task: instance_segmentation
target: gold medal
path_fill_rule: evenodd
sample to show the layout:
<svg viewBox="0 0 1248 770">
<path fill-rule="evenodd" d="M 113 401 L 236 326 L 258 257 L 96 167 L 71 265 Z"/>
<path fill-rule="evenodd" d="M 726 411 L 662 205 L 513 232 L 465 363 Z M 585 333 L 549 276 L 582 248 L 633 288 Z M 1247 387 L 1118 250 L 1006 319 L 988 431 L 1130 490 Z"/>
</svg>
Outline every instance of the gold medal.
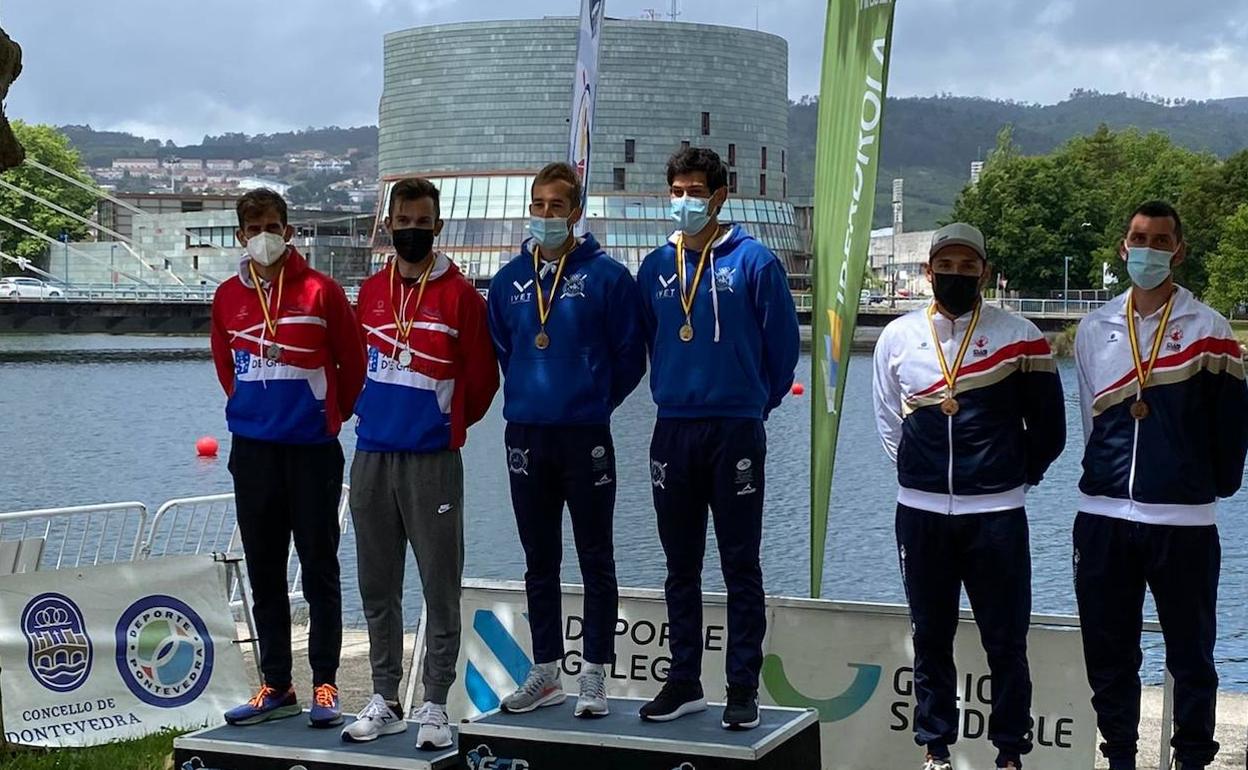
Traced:
<svg viewBox="0 0 1248 770">
<path fill-rule="evenodd" d="M 686 321 L 679 331 L 680 340 L 687 343 L 692 341 L 694 337 L 694 331 L 691 320 L 693 307 L 706 263 L 716 237 L 712 237 L 703 248 L 691 287 L 686 288 L 686 268 L 684 256 L 684 233 L 677 236 L 676 249 L 676 263 L 681 303 L 685 313 Z"/>
<path fill-rule="evenodd" d="M 1155 334 L 1151 355 L 1146 368 L 1141 353 L 1140 344 L 1135 322 L 1134 289 L 1128 296 L 1126 309 L 1129 338 L 1136 370 L 1136 377 L 1138 386 L 1137 399 L 1130 408 L 1130 413 L 1135 420 L 1142 421 L 1150 415 L 1151 409 L 1147 403 L 1142 400 L 1142 393 L 1148 385 L 1158 358 L 1171 314 L 1176 295 L 1172 294 L 1168 300 L 1159 326 Z"/>
<path fill-rule="evenodd" d="M 271 362 L 276 362 L 280 361 L 282 354 L 281 347 L 276 343 L 272 343 L 265 349 L 265 358 Z"/>
<path fill-rule="evenodd" d="M 398 356 L 398 362 L 401 367 L 406 368 L 411 366 L 413 359 L 413 355 L 411 351 L 407 349 L 403 349 Z"/>
<path fill-rule="evenodd" d="M 535 345 L 538 350 L 546 350 L 550 344 L 550 336 L 543 330 L 538 333 L 535 338 Z"/>
<path fill-rule="evenodd" d="M 969 326 L 965 334 L 952 368 L 946 360 L 933 320 L 936 310 L 935 303 L 928 310 L 929 327 L 938 360 L 947 388 L 947 393 L 940 405 L 942 413 L 951 418 L 960 411 L 960 405 L 956 398 L 956 391 L 957 379 L 967 352 L 980 318 L 982 303 L 978 303 L 975 309 Z"/>
</svg>

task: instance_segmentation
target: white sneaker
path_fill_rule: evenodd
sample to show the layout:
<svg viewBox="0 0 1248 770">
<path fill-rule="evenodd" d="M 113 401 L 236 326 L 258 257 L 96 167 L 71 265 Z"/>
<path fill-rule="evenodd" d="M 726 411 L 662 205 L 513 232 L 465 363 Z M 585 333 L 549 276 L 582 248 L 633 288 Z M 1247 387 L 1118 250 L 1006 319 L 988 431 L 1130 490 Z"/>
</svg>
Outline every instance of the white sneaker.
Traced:
<svg viewBox="0 0 1248 770">
<path fill-rule="evenodd" d="M 584 672 L 578 679 L 580 690 L 578 699 L 575 709 L 575 716 L 589 718 L 605 716 L 609 713 L 605 681 L 605 668 L 601 665 L 592 664 L 587 666 Z"/>
<path fill-rule="evenodd" d="M 346 742 L 366 742 L 374 740 L 381 736 L 402 733 L 407 729 L 406 722 L 386 702 L 380 694 L 374 694 L 362 711 L 357 716 L 356 721 L 346 726 L 342 731 L 342 740 Z"/>
<path fill-rule="evenodd" d="M 525 681 L 517 690 L 503 699 L 500 704 L 503 711 L 514 713 L 526 713 L 542 707 L 562 704 L 566 698 L 558 673 L 557 663 L 531 665 Z"/>
<path fill-rule="evenodd" d="M 413 715 L 413 719 L 419 723 L 419 727 L 416 746 L 420 750 L 446 749 L 454 744 L 445 705 L 426 701 L 420 709 Z"/>
<path fill-rule="evenodd" d="M 951 761 L 947 758 L 940 759 L 927 755 L 923 770 L 952 770 Z"/>
</svg>

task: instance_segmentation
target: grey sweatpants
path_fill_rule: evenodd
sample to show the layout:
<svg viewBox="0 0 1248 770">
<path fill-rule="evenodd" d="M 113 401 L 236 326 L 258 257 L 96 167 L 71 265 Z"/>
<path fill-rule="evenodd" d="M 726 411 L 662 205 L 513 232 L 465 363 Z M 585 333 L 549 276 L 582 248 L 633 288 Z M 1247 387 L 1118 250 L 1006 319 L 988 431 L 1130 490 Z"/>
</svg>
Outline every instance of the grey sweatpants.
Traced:
<svg viewBox="0 0 1248 770">
<path fill-rule="evenodd" d="M 383 453 L 356 451 L 350 474 L 350 503 L 354 525 L 360 590 L 369 634 L 371 667 L 375 693 L 396 702 L 403 669 L 403 633 L 402 590 L 407 543 L 413 548 L 420 573 L 427 623 L 423 679 L 425 700 L 445 705 L 450 686 L 455 681 L 461 634 L 460 604 L 464 554 L 463 525 L 463 467 L 459 451 L 428 453 Z"/>
</svg>

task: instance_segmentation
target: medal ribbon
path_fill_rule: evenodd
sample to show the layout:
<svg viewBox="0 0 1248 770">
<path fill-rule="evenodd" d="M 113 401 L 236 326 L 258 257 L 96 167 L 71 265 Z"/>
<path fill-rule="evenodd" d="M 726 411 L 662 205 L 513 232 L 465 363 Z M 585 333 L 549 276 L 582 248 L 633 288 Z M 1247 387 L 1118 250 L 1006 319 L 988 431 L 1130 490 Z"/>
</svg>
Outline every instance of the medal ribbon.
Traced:
<svg viewBox="0 0 1248 770">
<path fill-rule="evenodd" d="M 575 246 L 564 251 L 558 259 L 554 282 L 552 285 L 549 302 L 546 301 L 542 285 L 542 279 L 539 261 L 539 253 L 540 247 L 534 242 L 533 247 L 533 259 L 535 275 L 535 284 L 540 327 L 544 330 L 555 300 L 559 282 L 563 273 L 567 257 Z"/>
<path fill-rule="evenodd" d="M 267 294 L 261 287 L 261 281 L 256 271 L 253 263 L 249 261 L 248 266 L 253 285 L 263 312 L 266 328 L 271 339 L 276 340 L 284 283 L 284 264 L 280 270 L 277 282 L 277 292 L 276 305 L 271 309 L 269 304 L 272 294 L 271 290 Z"/>
<path fill-rule="evenodd" d="M 680 298 L 685 314 L 687 324 L 691 324 L 691 313 L 706 263 L 716 237 L 712 237 L 703 248 L 692 285 L 688 290 L 688 295 L 686 295 L 686 276 L 687 272 L 685 263 L 684 232 L 677 235 L 676 252 L 676 264 L 679 278 Z"/>
<path fill-rule="evenodd" d="M 403 345 L 407 346 L 411 330 L 414 326 L 427 284 L 438 257 L 435 253 L 421 276 L 419 288 L 414 309 L 409 320 L 407 310 L 412 290 L 406 287 L 402 288 L 401 304 L 394 301 L 393 290 L 397 257 L 391 261 L 390 270 L 391 294 L 391 308 L 399 338 Z"/>
<path fill-rule="evenodd" d="M 1143 390 L 1147 385 L 1157 361 L 1165 333 L 1172 311 L 1176 295 L 1172 294 L 1166 304 L 1161 322 L 1156 332 L 1147 369 L 1144 368 L 1135 320 L 1134 291 L 1128 297 L 1126 310 L 1130 343 L 1139 387 L 1137 393 L 1137 400 L 1141 399 Z"/>
<path fill-rule="evenodd" d="M 936 304 L 929 306 L 928 315 L 929 327 L 942 373 L 948 389 L 948 398 L 953 398 L 956 393 L 956 381 L 980 318 L 982 302 L 976 305 L 969 327 L 966 332 L 952 369 L 948 365 L 933 321 L 936 310 Z"/>
</svg>

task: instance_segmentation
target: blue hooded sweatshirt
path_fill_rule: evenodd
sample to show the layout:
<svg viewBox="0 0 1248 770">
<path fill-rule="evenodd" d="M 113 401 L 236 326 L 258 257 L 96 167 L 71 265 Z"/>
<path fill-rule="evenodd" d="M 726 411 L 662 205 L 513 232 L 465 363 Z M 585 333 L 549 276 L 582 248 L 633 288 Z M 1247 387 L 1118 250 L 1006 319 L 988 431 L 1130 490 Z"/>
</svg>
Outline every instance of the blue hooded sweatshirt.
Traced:
<svg viewBox="0 0 1248 770">
<path fill-rule="evenodd" d="M 800 348 L 797 313 L 781 261 L 739 225 L 729 225 L 729 231 L 714 244 L 694 299 L 692 311 L 693 340 L 682 342 L 679 332 L 685 321 L 676 262 L 675 237 L 647 256 L 638 272 L 651 359 L 651 389 L 661 418 L 740 418 L 765 419 L 791 389 Z M 701 253 L 686 249 L 686 286 L 692 285 Z"/>
<path fill-rule="evenodd" d="M 543 268 L 542 287 L 551 309 L 546 326 L 550 347 L 539 351 L 534 342 L 540 330 L 531 239 L 525 242 L 520 254 L 503 266 L 491 281 L 488 298 L 490 330 L 504 379 L 504 418 L 509 422 L 531 425 L 608 425 L 612 413 L 638 385 L 646 369 L 646 351 L 638 286 L 626 267 L 607 256 L 592 235 L 587 234 L 567 257 L 559 287 L 553 287 L 555 267 Z"/>
</svg>

